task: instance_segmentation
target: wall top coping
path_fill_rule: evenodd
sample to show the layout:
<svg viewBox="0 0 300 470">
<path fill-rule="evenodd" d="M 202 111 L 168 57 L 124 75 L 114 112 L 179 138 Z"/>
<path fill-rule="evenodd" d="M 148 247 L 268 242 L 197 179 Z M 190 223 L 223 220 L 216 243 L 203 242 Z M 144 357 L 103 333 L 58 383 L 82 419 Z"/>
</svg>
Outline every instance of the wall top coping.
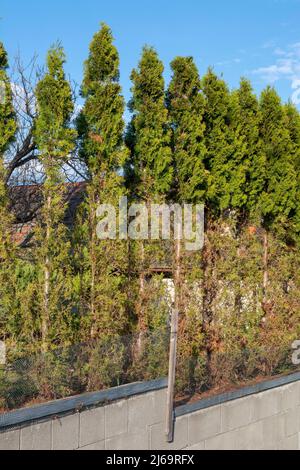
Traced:
<svg viewBox="0 0 300 470">
<path fill-rule="evenodd" d="M 102 406 L 118 400 L 129 398 L 133 396 L 149 392 L 163 389 L 167 387 L 167 379 L 163 378 L 146 382 L 137 382 L 116 387 L 96 392 L 90 392 L 45 403 L 0 414 L 0 432 L 21 425 L 28 425 L 32 422 L 44 420 L 48 418 L 79 411 L 91 407 Z M 248 396 L 300 381 L 300 371 L 294 373 L 264 381 L 210 397 L 200 399 L 194 402 L 179 406 L 175 410 L 175 416 L 178 417 L 214 406 Z"/>
<path fill-rule="evenodd" d="M 146 382 L 137 382 L 95 392 L 90 392 L 74 396 L 56 400 L 26 408 L 24 408 L 9 412 L 0 414 L 0 432 L 3 428 L 14 427 L 23 424 L 28 424 L 33 421 L 42 420 L 49 417 L 81 410 L 87 408 L 107 404 L 114 401 L 149 392 L 162 389 L 167 386 L 167 380 L 165 378 Z"/>
<path fill-rule="evenodd" d="M 251 385 L 242 387 L 238 389 L 213 396 L 201 399 L 200 400 L 177 407 L 175 411 L 175 416 L 177 417 L 210 407 L 241 398 L 245 397 L 282 386 L 287 385 L 300 380 L 300 372 L 296 372 L 294 373 L 264 381 Z"/>
</svg>

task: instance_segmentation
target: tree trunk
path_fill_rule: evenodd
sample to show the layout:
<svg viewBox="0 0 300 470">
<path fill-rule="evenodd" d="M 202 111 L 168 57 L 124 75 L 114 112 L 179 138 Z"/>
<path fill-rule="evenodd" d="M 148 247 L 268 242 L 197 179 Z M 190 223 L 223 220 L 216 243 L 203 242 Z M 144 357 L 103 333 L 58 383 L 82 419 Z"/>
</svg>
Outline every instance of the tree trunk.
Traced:
<svg viewBox="0 0 300 470">
<path fill-rule="evenodd" d="M 91 277 L 90 290 L 91 288 L 90 297 L 90 310 L 92 322 L 90 333 L 91 340 L 96 336 L 96 324 L 97 322 L 95 304 L 95 296 L 96 260 L 95 244 L 96 240 L 96 227 L 95 220 L 96 222 L 95 205 L 95 199 L 93 193 L 92 200 L 92 205 L 90 217 L 90 227 L 91 231 L 90 236 L 90 253 L 91 273 Z"/>
<path fill-rule="evenodd" d="M 268 233 L 266 229 L 264 233 L 263 248 L 263 302 L 265 303 L 267 299 L 268 276 L 268 252 L 269 246 Z"/>
<path fill-rule="evenodd" d="M 213 248 L 211 245 L 208 234 L 209 230 L 206 230 L 206 237 L 205 243 L 203 249 L 203 325 L 202 330 L 203 330 L 205 346 L 206 350 L 206 358 L 207 362 L 206 366 L 209 384 L 213 380 L 211 366 L 212 355 L 211 332 L 211 323 L 213 319 L 212 303 L 215 293 L 214 278 L 213 280 L 214 260 Z"/>
<path fill-rule="evenodd" d="M 175 292 L 174 299 L 174 305 L 172 309 L 171 316 L 170 346 L 169 349 L 169 364 L 168 379 L 167 400 L 166 423 L 166 434 L 167 442 L 172 442 L 174 431 L 174 401 L 175 387 L 177 351 L 178 331 L 179 318 L 181 321 L 181 327 L 182 325 L 181 298 L 181 289 L 182 285 L 181 272 L 181 241 L 178 235 L 182 232 L 178 226 L 177 233 L 179 239 L 175 241 L 175 260 L 174 283 L 174 288 Z"/>
<path fill-rule="evenodd" d="M 176 240 L 175 249 L 175 264 L 174 281 L 175 295 L 174 302 L 174 306 L 180 316 L 181 298 L 181 289 L 182 285 L 181 272 L 181 240 L 179 239 L 180 240 Z"/>
<path fill-rule="evenodd" d="M 42 351 L 45 352 L 47 351 L 47 342 L 49 323 L 49 307 L 50 285 L 50 266 L 49 251 L 50 229 L 50 222 L 49 217 L 50 219 L 51 204 L 52 202 L 50 194 L 47 197 L 47 210 L 46 233 L 46 237 L 45 244 L 47 252 L 45 259 L 44 274 L 44 296 L 43 307 L 42 330 Z"/>
<path fill-rule="evenodd" d="M 145 333 L 146 328 L 144 315 L 145 315 L 144 307 L 145 293 L 145 268 L 144 264 L 145 258 L 145 254 L 144 241 L 141 241 L 140 259 L 141 261 L 140 265 L 139 282 L 139 296 L 137 309 L 138 323 L 138 337 L 136 345 L 136 352 L 137 356 L 141 355 L 143 348 L 143 341 Z"/>
</svg>

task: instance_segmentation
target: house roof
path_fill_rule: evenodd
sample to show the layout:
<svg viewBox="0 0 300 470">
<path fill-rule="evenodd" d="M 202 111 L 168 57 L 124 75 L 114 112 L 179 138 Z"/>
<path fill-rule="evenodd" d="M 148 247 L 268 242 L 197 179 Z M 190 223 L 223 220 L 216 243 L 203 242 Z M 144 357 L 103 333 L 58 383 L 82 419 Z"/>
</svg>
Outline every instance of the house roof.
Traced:
<svg viewBox="0 0 300 470">
<path fill-rule="evenodd" d="M 14 215 L 15 224 L 14 225 L 14 237 L 19 245 L 26 245 L 26 240 L 29 238 L 33 228 L 38 218 L 42 204 L 42 185 L 36 185 L 23 185 L 10 187 L 8 191 L 11 205 L 11 210 Z M 75 183 L 66 183 L 64 196 L 66 204 L 66 209 L 64 218 L 64 222 L 69 228 L 73 225 L 77 207 L 83 201 L 86 190 L 86 182 L 77 182 Z"/>
</svg>

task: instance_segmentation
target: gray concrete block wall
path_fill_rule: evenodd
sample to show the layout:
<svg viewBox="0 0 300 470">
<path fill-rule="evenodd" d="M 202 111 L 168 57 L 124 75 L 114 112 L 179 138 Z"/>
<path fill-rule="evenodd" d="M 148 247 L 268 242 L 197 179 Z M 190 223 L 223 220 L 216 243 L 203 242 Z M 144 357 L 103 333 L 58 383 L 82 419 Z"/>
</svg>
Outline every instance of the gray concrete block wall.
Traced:
<svg viewBox="0 0 300 470">
<path fill-rule="evenodd" d="M 13 429 L 0 432 L 0 450 L 34 449 L 125 450 L 145 449 L 154 450 L 180 450 L 255 449 L 300 449 L 300 380 L 254 394 L 231 400 L 191 412 L 185 407 L 185 413 L 177 417 L 175 424 L 174 442 L 169 444 L 165 440 L 165 419 L 166 389 L 153 390 L 124 398 L 80 411 L 48 418 L 35 422 L 22 425 Z"/>
<path fill-rule="evenodd" d="M 300 381 L 293 383 L 225 403 L 188 415 L 189 443 L 186 449 L 229 450 L 238 450 L 275 449 L 279 450 L 300 449 Z M 195 441 L 198 437 L 197 444 Z"/>
</svg>

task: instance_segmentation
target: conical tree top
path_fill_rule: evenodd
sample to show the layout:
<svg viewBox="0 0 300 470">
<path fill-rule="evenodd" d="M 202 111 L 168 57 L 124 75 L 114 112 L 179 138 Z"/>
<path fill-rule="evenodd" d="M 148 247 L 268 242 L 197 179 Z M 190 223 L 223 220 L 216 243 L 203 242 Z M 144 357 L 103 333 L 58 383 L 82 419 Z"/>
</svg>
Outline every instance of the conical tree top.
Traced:
<svg viewBox="0 0 300 470">
<path fill-rule="evenodd" d="M 87 60 L 85 62 L 84 78 L 82 86 L 82 94 L 85 98 L 89 93 L 93 91 L 96 86 L 106 81 L 119 81 L 119 55 L 117 50 L 113 43 L 114 38 L 111 30 L 105 23 L 101 23 L 101 29 L 94 36 L 90 45 L 89 55 Z"/>
</svg>

